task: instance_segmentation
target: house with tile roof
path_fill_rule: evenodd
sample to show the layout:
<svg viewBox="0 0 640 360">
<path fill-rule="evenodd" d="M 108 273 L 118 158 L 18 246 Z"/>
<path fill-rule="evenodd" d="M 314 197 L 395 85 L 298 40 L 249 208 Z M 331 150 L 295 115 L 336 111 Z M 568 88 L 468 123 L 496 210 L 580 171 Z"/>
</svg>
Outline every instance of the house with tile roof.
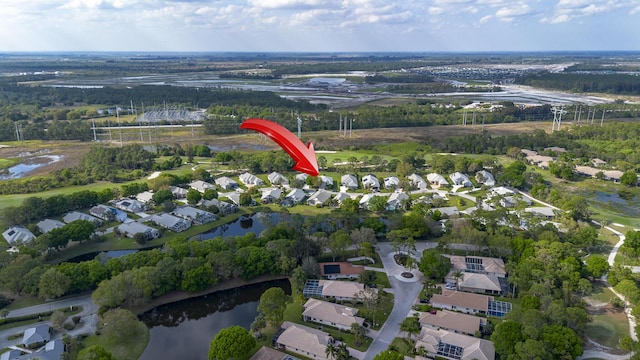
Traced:
<svg viewBox="0 0 640 360">
<path fill-rule="evenodd" d="M 424 178 L 421 177 L 421 176 L 414 173 L 408 176 L 408 180 L 409 180 L 412 186 L 420 190 L 422 190 L 426 189 L 428 184 L 427 183 Z"/>
<path fill-rule="evenodd" d="M 216 220 L 217 216 L 210 212 L 199 209 L 189 206 L 180 206 L 182 207 L 177 207 L 170 213 L 173 215 L 181 218 L 191 222 L 196 225 L 200 225 L 208 223 Z"/>
<path fill-rule="evenodd" d="M 484 185 L 488 187 L 492 187 L 495 186 L 495 179 L 493 175 L 489 172 L 485 170 L 482 170 L 477 172 L 475 177 L 477 182 Z"/>
<path fill-rule="evenodd" d="M 262 189 L 262 195 L 260 200 L 264 204 L 272 203 L 276 203 L 280 201 L 280 198 L 283 192 L 280 188 L 270 188 L 268 189 Z"/>
<path fill-rule="evenodd" d="M 320 324 L 326 325 L 343 330 L 350 331 L 352 324 L 357 323 L 362 326 L 364 322 L 364 318 L 356 316 L 359 309 L 311 298 L 304 304 L 304 310 L 302 314 L 304 322 L 314 322 Z"/>
<path fill-rule="evenodd" d="M 297 204 L 303 201 L 306 196 L 306 193 L 301 189 L 294 188 L 285 197 L 285 198 L 282 203 L 283 206 L 292 206 Z"/>
<path fill-rule="evenodd" d="M 276 348 L 287 351 L 296 353 L 308 358 L 323 360 L 327 360 L 326 347 L 334 342 L 333 338 L 327 333 L 316 329 L 286 321 L 280 326 L 283 330 L 280 334 L 274 337 L 274 341 Z"/>
<path fill-rule="evenodd" d="M 51 219 L 46 219 L 39 221 L 36 225 L 36 226 L 40 232 L 40 233 L 44 234 L 49 232 L 55 229 L 64 227 L 66 225 L 62 222 L 57 220 Z"/>
<path fill-rule="evenodd" d="M 495 360 L 495 348 L 492 342 L 486 340 L 441 329 L 435 330 L 428 327 L 423 327 L 421 332 L 418 337 L 415 346 L 416 351 L 425 351 L 430 358 L 442 358 L 452 360 Z"/>
<path fill-rule="evenodd" d="M 419 322 L 422 327 L 428 327 L 436 330 L 441 329 L 458 333 L 474 336 L 476 331 L 480 331 L 483 326 L 487 323 L 486 318 L 445 310 L 434 310 L 430 312 L 420 312 L 418 319 Z"/>
<path fill-rule="evenodd" d="M 22 344 L 28 347 L 38 344 L 42 344 L 48 342 L 51 337 L 51 329 L 49 325 L 45 324 L 41 324 L 34 327 L 31 327 L 25 330 L 23 334 Z"/>
<path fill-rule="evenodd" d="M 357 279 L 364 270 L 364 266 L 354 265 L 348 262 L 324 262 L 318 264 L 320 268 L 320 273 L 321 277 L 329 280 L 344 279 Z"/>
<path fill-rule="evenodd" d="M 429 183 L 430 183 L 432 187 L 448 186 L 449 182 L 441 175 L 436 173 L 431 173 L 427 175 L 427 179 Z"/>
<path fill-rule="evenodd" d="M 466 187 L 473 187 L 473 185 L 470 180 L 468 176 L 462 173 L 458 172 L 455 172 L 449 175 L 453 185 L 458 185 Z"/>
<path fill-rule="evenodd" d="M 453 274 L 459 271 L 463 273 L 463 277 L 457 281 L 458 290 L 463 291 L 499 295 L 509 288 L 506 279 L 506 273 L 504 261 L 498 258 L 494 258 L 477 256 L 467 256 L 445 255 L 451 260 L 451 270 L 445 278 L 446 282 L 457 283 Z"/>
<path fill-rule="evenodd" d="M 323 206 L 331 199 L 332 195 L 330 192 L 320 189 L 311 195 L 307 200 L 307 204 L 311 206 Z"/>
</svg>

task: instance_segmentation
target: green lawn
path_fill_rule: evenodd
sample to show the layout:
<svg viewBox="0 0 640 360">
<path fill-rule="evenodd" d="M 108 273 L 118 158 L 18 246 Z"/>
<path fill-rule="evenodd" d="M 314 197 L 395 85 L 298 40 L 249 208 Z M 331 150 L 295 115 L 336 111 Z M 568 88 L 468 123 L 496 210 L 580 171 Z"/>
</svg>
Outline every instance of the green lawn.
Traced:
<svg viewBox="0 0 640 360">
<path fill-rule="evenodd" d="M 406 338 L 396 337 L 392 342 L 389 347 L 391 348 L 392 347 L 402 354 L 412 357 L 416 355 L 413 352 L 414 348 L 414 344 L 413 341 L 410 341 Z"/>
<path fill-rule="evenodd" d="M 45 300 L 39 298 L 34 296 L 22 295 L 12 302 L 12 303 L 5 307 L 9 311 L 22 308 L 43 304 L 45 303 Z"/>
<path fill-rule="evenodd" d="M 19 161 L 19 160 L 15 158 L 0 158 L 0 169 L 4 169 L 12 166 L 20 162 Z"/>
<path fill-rule="evenodd" d="M 591 315 L 592 321 L 586 325 L 585 334 L 598 343 L 615 349 L 619 347 L 620 338 L 625 335 L 629 336 L 629 329 L 628 322 L 612 317 L 607 314 L 601 315 Z"/>
</svg>

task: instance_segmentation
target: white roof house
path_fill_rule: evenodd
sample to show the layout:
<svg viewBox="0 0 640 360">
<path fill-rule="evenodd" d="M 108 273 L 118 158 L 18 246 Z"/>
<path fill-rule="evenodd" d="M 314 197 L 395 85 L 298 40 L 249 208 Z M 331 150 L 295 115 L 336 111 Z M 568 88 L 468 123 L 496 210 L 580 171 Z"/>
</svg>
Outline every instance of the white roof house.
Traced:
<svg viewBox="0 0 640 360">
<path fill-rule="evenodd" d="M 547 218 L 551 218 L 555 217 L 555 214 L 554 209 L 547 207 L 527 207 L 529 208 L 525 208 L 525 212 L 528 212 L 533 214 L 539 216 Z"/>
<path fill-rule="evenodd" d="M 507 188 L 501 186 L 499 187 L 493 187 L 490 192 L 498 195 L 500 196 L 511 195 L 515 194 L 513 193 L 515 192 Z"/>
<path fill-rule="evenodd" d="M 379 189 L 380 187 L 380 182 L 376 176 L 372 174 L 365 175 L 367 176 L 362 177 L 362 183 L 364 188 L 371 189 Z"/>
<path fill-rule="evenodd" d="M 329 187 L 333 186 L 334 182 L 333 178 L 328 176 L 320 175 L 322 176 L 319 176 L 320 183 L 320 187 L 323 188 Z"/>
<path fill-rule="evenodd" d="M 126 199 L 121 199 L 114 202 L 113 206 L 121 210 L 133 213 L 141 212 L 141 211 L 145 210 L 145 204 L 137 200 L 125 198 Z"/>
<path fill-rule="evenodd" d="M 347 193 L 343 192 L 338 192 L 333 198 L 338 204 L 342 204 L 343 201 L 350 197 Z"/>
<path fill-rule="evenodd" d="M 89 210 L 90 214 L 103 220 L 108 221 L 112 221 L 116 219 L 116 211 L 110 207 L 102 204 L 98 204 Z"/>
<path fill-rule="evenodd" d="M 296 175 L 295 178 L 298 181 L 305 182 L 307 178 L 309 175 L 305 173 L 300 173 Z"/>
<path fill-rule="evenodd" d="M 226 190 L 230 190 L 235 189 L 238 187 L 238 183 L 232 179 L 228 177 L 223 176 L 216 179 L 215 180 L 215 184 L 221 188 Z"/>
<path fill-rule="evenodd" d="M 364 322 L 364 318 L 356 316 L 358 312 L 358 308 L 349 307 L 316 299 L 310 298 L 304 305 L 304 310 L 302 314 L 304 321 L 309 321 L 336 327 L 345 330 L 350 330 L 352 324 L 357 323 L 362 326 Z"/>
<path fill-rule="evenodd" d="M 495 179 L 493 175 L 489 172 L 485 170 L 481 170 L 476 173 L 476 180 L 477 182 L 485 185 L 486 186 L 491 187 L 495 186 Z"/>
<path fill-rule="evenodd" d="M 444 186 L 449 185 L 449 183 L 442 175 L 435 173 L 431 173 L 427 175 L 427 179 L 431 185 L 436 186 Z"/>
<path fill-rule="evenodd" d="M 234 192 L 227 195 L 227 198 L 231 201 L 237 206 L 240 206 L 240 193 L 236 192 Z"/>
<path fill-rule="evenodd" d="M 2 234 L 4 238 L 9 244 L 13 246 L 21 244 L 26 244 L 30 242 L 35 239 L 35 235 L 30 231 L 24 227 L 20 226 L 13 226 L 8 229 Z"/>
<path fill-rule="evenodd" d="M 245 172 L 239 176 L 240 181 L 244 184 L 248 186 L 260 186 L 264 185 L 264 181 L 256 176 L 247 172 Z"/>
<path fill-rule="evenodd" d="M 186 196 L 188 191 L 185 189 L 180 187 L 174 186 L 170 186 L 170 188 L 169 189 L 176 199 L 184 199 Z"/>
<path fill-rule="evenodd" d="M 427 182 L 420 176 L 414 173 L 408 176 L 408 180 L 410 181 L 411 185 L 417 188 L 418 189 L 422 190 L 427 188 Z"/>
<path fill-rule="evenodd" d="M 395 189 L 400 184 L 400 180 L 396 177 L 394 176 L 390 176 L 383 179 L 385 189 Z"/>
<path fill-rule="evenodd" d="M 322 296 L 342 301 L 360 300 L 362 299 L 358 295 L 360 291 L 364 290 L 364 284 L 359 283 L 351 281 L 319 280 L 319 285 L 322 286 Z"/>
<path fill-rule="evenodd" d="M 303 190 L 299 189 L 292 189 L 285 197 L 284 202 L 283 200 L 283 205 L 294 205 L 299 203 L 305 199 L 306 195 L 306 194 Z"/>
<path fill-rule="evenodd" d="M 45 219 L 40 221 L 39 221 L 36 226 L 37 226 L 38 230 L 43 234 L 47 233 L 55 229 L 64 227 L 66 225 L 62 222 L 57 220 L 49 219 Z"/>
<path fill-rule="evenodd" d="M 160 237 L 160 232 L 156 229 L 147 225 L 133 221 L 121 224 L 116 228 L 127 237 L 132 238 L 137 234 L 141 233 L 146 235 L 147 239 L 151 239 Z"/>
<path fill-rule="evenodd" d="M 332 195 L 330 192 L 320 189 L 311 195 L 307 200 L 307 204 L 313 206 L 322 206 L 328 202 Z"/>
<path fill-rule="evenodd" d="M 201 180 L 197 180 L 190 183 L 189 184 L 190 188 L 198 191 L 202 193 L 209 189 L 215 190 L 216 189 L 215 185 L 209 183 Z"/>
<path fill-rule="evenodd" d="M 275 341 L 277 347 L 283 350 L 294 352 L 309 358 L 327 360 L 326 350 L 326 346 L 334 342 L 328 333 L 309 327 L 285 321 L 281 326 L 284 330 Z"/>
<path fill-rule="evenodd" d="M 264 203 L 270 203 L 275 202 L 279 200 L 283 192 L 280 188 L 272 188 L 268 189 L 263 189 L 261 198 L 261 202 Z"/>
<path fill-rule="evenodd" d="M 215 214 L 202 210 L 189 206 L 183 206 L 181 207 L 176 207 L 171 213 L 171 214 L 192 222 L 197 225 L 200 225 L 214 221 L 218 218 Z"/>
<path fill-rule="evenodd" d="M 151 202 L 154 193 L 149 191 L 145 191 L 136 195 L 136 200 L 146 204 Z"/>
<path fill-rule="evenodd" d="M 341 185 L 348 189 L 353 190 L 357 189 L 358 187 L 358 183 L 357 178 L 355 175 L 351 174 L 346 174 L 341 176 Z"/>
<path fill-rule="evenodd" d="M 209 207 L 214 206 L 218 207 L 220 213 L 224 215 L 229 214 L 238 210 L 238 209 L 237 205 L 216 199 L 212 199 L 210 200 L 203 200 L 202 199 L 201 204 L 208 208 Z"/>
<path fill-rule="evenodd" d="M 289 180 L 283 175 L 277 172 L 273 172 L 268 175 L 268 179 L 271 184 L 274 185 L 282 185 L 289 184 Z"/>
<path fill-rule="evenodd" d="M 388 200 L 387 201 L 387 209 L 391 211 L 401 209 L 404 202 L 409 200 L 410 199 L 408 195 L 406 193 L 402 192 L 395 192 L 390 195 Z"/>
<path fill-rule="evenodd" d="M 463 174 L 459 172 L 455 172 L 449 175 L 453 185 L 461 185 L 467 187 L 472 187 L 473 185 L 467 175 Z"/>
<path fill-rule="evenodd" d="M 183 231 L 187 229 L 191 226 L 191 222 L 182 218 L 169 214 L 164 213 L 162 214 L 156 214 L 151 216 L 151 220 L 157 225 L 165 228 L 175 232 L 179 232 Z"/>
<path fill-rule="evenodd" d="M 470 360 L 474 359 L 481 360 L 495 360 L 495 348 L 492 342 L 486 340 L 440 329 L 436 330 L 424 326 L 415 345 L 416 349 L 424 348 L 431 358 L 438 357 L 454 360 Z"/>
<path fill-rule="evenodd" d="M 69 223 L 74 221 L 81 220 L 89 221 L 95 224 L 100 224 L 101 220 L 95 217 L 81 212 L 75 211 L 67 213 L 63 218 L 63 221 L 68 224 Z"/>
</svg>

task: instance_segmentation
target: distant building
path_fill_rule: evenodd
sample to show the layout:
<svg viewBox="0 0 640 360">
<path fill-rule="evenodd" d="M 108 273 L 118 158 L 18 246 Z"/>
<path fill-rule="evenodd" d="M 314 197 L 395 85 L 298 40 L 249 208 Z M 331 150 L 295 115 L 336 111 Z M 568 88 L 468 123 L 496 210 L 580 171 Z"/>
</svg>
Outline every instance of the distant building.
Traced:
<svg viewBox="0 0 640 360">
<path fill-rule="evenodd" d="M 343 192 L 339 192 L 333 197 L 333 201 L 334 199 L 338 205 L 340 205 L 347 199 L 351 197 L 347 194 L 348 193 Z"/>
<path fill-rule="evenodd" d="M 206 190 L 212 189 L 210 190 L 214 190 L 216 189 L 215 185 L 209 183 L 204 181 L 198 180 L 197 180 L 190 183 L 189 184 L 190 188 L 198 191 L 203 194 Z"/>
<path fill-rule="evenodd" d="M 89 209 L 89 213 L 94 216 L 105 221 L 112 221 L 116 220 L 116 211 L 110 207 L 105 205 L 99 204 Z"/>
<path fill-rule="evenodd" d="M 307 204 L 311 206 L 323 206 L 331 199 L 332 195 L 330 192 L 321 189 L 312 194 L 307 201 Z"/>
<path fill-rule="evenodd" d="M 188 229 L 191 226 L 191 222 L 182 218 L 168 214 L 165 213 L 161 214 L 151 215 L 151 220 L 157 225 L 172 231 L 177 232 L 181 232 Z"/>
<path fill-rule="evenodd" d="M 289 184 L 289 180 L 283 175 L 277 172 L 271 172 L 267 177 L 269 181 L 272 185 L 287 185 Z"/>
<path fill-rule="evenodd" d="M 264 181 L 256 176 L 247 172 L 240 175 L 239 178 L 242 183 L 248 186 L 260 186 L 264 185 Z"/>
<path fill-rule="evenodd" d="M 224 176 L 216 179 L 215 180 L 216 185 L 225 190 L 233 190 L 237 188 L 239 186 L 237 182 L 232 179 Z"/>
<path fill-rule="evenodd" d="M 282 190 L 279 188 L 272 188 L 270 189 L 263 189 L 261 199 L 260 199 L 263 204 L 274 203 L 280 202 L 279 201 L 282 194 Z"/>
<path fill-rule="evenodd" d="M 210 200 L 203 200 L 202 199 L 201 204 L 207 208 L 214 206 L 218 207 L 220 214 L 225 215 L 238 211 L 238 207 L 237 205 L 216 199 L 212 199 Z"/>
<path fill-rule="evenodd" d="M 441 175 L 436 173 L 431 173 L 427 175 L 427 180 L 428 180 L 432 187 L 436 187 L 445 186 L 449 185 L 448 181 Z"/>
<path fill-rule="evenodd" d="M 362 177 L 362 183 L 364 188 L 372 190 L 379 190 L 380 188 L 380 182 L 376 176 L 372 174 L 365 175 L 367 176 Z"/>
<path fill-rule="evenodd" d="M 186 198 L 186 197 L 188 190 L 185 189 L 180 187 L 175 186 L 171 186 L 169 189 L 173 195 L 176 199 L 182 199 Z"/>
<path fill-rule="evenodd" d="M 217 216 L 215 214 L 189 206 L 183 206 L 181 207 L 176 207 L 171 213 L 171 214 L 184 219 L 191 222 L 196 225 L 200 225 L 208 223 L 216 220 Z"/>
<path fill-rule="evenodd" d="M 414 173 L 409 176 L 408 177 L 409 182 L 410 180 L 411 185 L 420 190 L 423 190 L 427 188 L 427 182 L 420 176 Z"/>
<path fill-rule="evenodd" d="M 410 198 L 406 193 L 402 192 L 395 192 L 390 195 L 388 200 L 387 201 L 387 210 L 391 211 L 395 211 L 403 208 L 404 203 L 409 201 L 411 199 Z"/>
<path fill-rule="evenodd" d="M 31 242 L 36 237 L 33 233 L 24 227 L 20 226 L 13 226 L 8 229 L 2 234 L 5 240 L 12 246 L 23 244 L 27 244 Z"/>
<path fill-rule="evenodd" d="M 122 199 L 114 202 L 113 205 L 118 209 L 132 213 L 137 213 L 146 210 L 146 206 L 144 203 L 134 199 Z"/>
<path fill-rule="evenodd" d="M 342 186 L 349 190 L 354 190 L 358 188 L 358 181 L 356 176 L 352 174 L 346 174 L 341 176 L 341 186 Z"/>
<path fill-rule="evenodd" d="M 44 234 L 49 232 L 55 229 L 64 227 L 66 225 L 62 222 L 57 220 L 49 219 L 45 219 L 40 221 L 39 221 L 36 226 L 40 232 L 40 233 Z"/>
<path fill-rule="evenodd" d="M 292 189 L 285 197 L 285 198 L 282 203 L 283 206 L 292 206 L 297 204 L 303 201 L 306 196 L 306 194 L 303 190 L 299 189 Z"/>
<path fill-rule="evenodd" d="M 398 187 L 400 183 L 400 181 L 398 177 L 392 176 L 391 176 L 384 178 L 384 180 L 383 181 L 385 189 L 394 189 Z"/>
<path fill-rule="evenodd" d="M 148 204 L 152 202 L 152 198 L 154 194 L 153 192 L 149 191 L 145 191 L 136 195 L 136 200 L 137 200 L 142 203 L 147 204 Z"/>
<path fill-rule="evenodd" d="M 329 187 L 329 188 L 333 187 L 334 183 L 334 181 L 332 177 L 321 175 L 320 177 L 319 175 L 320 187 L 320 188 L 324 189 Z"/>
<path fill-rule="evenodd" d="M 473 185 L 467 175 L 463 174 L 459 172 L 456 172 L 449 175 L 450 179 L 452 180 L 452 184 L 467 187 L 472 187 Z"/>
<path fill-rule="evenodd" d="M 485 170 L 481 170 L 476 173 L 476 181 L 479 183 L 484 185 L 488 187 L 493 187 L 495 184 L 495 179 L 493 175 L 489 172 Z"/>
</svg>

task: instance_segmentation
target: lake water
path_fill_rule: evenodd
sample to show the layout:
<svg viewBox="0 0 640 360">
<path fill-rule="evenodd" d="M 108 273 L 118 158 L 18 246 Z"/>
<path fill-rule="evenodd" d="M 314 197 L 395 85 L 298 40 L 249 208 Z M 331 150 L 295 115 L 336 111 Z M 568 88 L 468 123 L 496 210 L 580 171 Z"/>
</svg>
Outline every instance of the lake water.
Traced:
<svg viewBox="0 0 640 360">
<path fill-rule="evenodd" d="M 65 157 L 61 155 L 43 155 L 34 157 L 26 158 L 23 162 L 8 168 L 0 173 L 0 180 L 17 179 L 21 178 L 25 176 L 30 172 L 40 167 L 48 165 L 62 160 Z"/>
<path fill-rule="evenodd" d="M 279 213 L 258 213 L 248 216 L 243 216 L 231 222 L 215 228 L 207 232 L 202 233 L 194 238 L 201 240 L 206 240 L 221 236 L 242 236 L 249 232 L 254 232 L 257 236 L 267 227 L 269 223 L 276 224 L 280 215 Z"/>
<path fill-rule="evenodd" d="M 622 214 L 625 216 L 635 217 L 640 216 L 640 199 L 635 196 L 629 200 L 624 199 L 619 196 L 618 193 L 610 193 L 599 191 L 594 191 L 588 198 L 590 202 L 597 202 L 606 204 L 606 207 Z"/>
<path fill-rule="evenodd" d="M 140 319 L 150 328 L 150 341 L 139 360 L 176 359 L 207 359 L 210 342 L 221 329 L 234 325 L 238 325 L 248 329 L 256 316 L 259 299 L 263 292 L 272 287 L 281 287 L 288 294 L 292 293 L 288 280 L 281 280 L 252 285 L 199 297 L 161 306 L 141 315 Z"/>
</svg>

